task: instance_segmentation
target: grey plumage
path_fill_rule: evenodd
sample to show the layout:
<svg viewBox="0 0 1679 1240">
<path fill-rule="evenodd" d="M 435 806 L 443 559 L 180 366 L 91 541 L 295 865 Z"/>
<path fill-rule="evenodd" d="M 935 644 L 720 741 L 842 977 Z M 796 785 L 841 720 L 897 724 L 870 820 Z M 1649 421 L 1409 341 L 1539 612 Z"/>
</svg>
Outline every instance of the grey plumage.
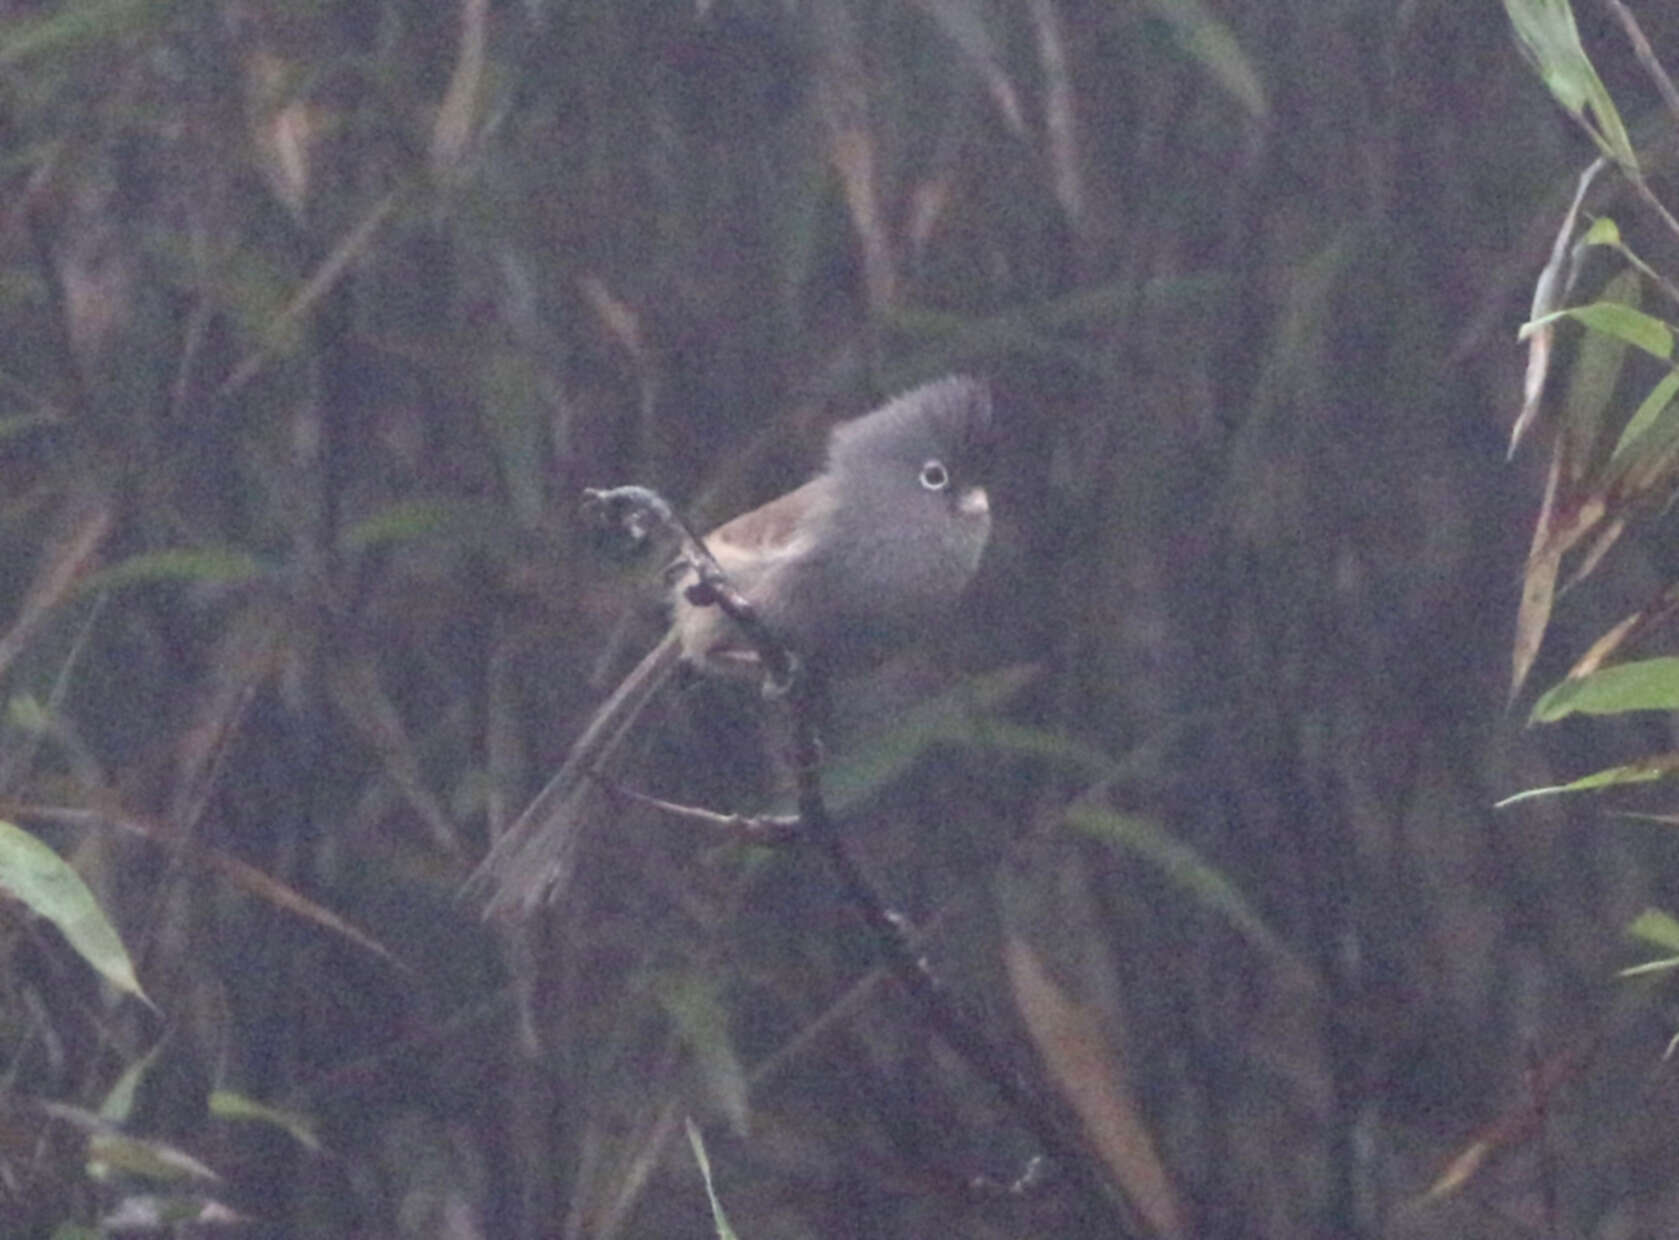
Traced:
<svg viewBox="0 0 1679 1240">
<path fill-rule="evenodd" d="M 915 639 L 953 603 L 976 571 L 991 529 L 988 502 L 977 475 L 991 429 L 991 401 L 984 383 L 953 376 L 915 389 L 832 431 L 825 470 L 803 486 L 719 527 L 704 541 L 721 566 L 773 633 L 801 656 L 839 677 L 866 669 Z M 498 841 L 468 883 L 468 896 L 486 898 L 486 916 L 526 916 L 564 887 L 574 868 L 579 840 L 606 804 L 595 774 L 610 777 L 609 764 L 639 716 L 682 661 L 711 672 L 754 671 L 754 658 L 731 621 L 715 607 L 697 607 L 684 596 L 690 573 L 675 584 L 673 627 L 594 715 L 562 767 Z"/>
<path fill-rule="evenodd" d="M 573 872 L 582 825 L 601 810 L 605 798 L 596 777 L 610 778 L 608 765 L 644 709 L 662 689 L 680 662 L 680 643 L 673 629 L 645 656 L 598 709 L 570 751 L 565 762 L 508 830 L 498 838 L 463 890 L 467 899 L 483 899 L 485 917 L 522 917 L 530 915 L 552 893 L 563 889 Z"/>
</svg>

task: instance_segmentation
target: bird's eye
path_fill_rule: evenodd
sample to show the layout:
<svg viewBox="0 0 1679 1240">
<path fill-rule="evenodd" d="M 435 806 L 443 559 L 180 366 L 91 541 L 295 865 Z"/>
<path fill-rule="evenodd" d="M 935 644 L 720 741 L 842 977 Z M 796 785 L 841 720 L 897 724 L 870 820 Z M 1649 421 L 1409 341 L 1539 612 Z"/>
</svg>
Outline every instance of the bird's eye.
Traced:
<svg viewBox="0 0 1679 1240">
<path fill-rule="evenodd" d="M 921 468 L 919 478 L 921 485 L 930 490 L 937 491 L 945 489 L 949 484 L 950 478 L 947 470 L 943 463 L 935 459 L 927 461 Z"/>
</svg>

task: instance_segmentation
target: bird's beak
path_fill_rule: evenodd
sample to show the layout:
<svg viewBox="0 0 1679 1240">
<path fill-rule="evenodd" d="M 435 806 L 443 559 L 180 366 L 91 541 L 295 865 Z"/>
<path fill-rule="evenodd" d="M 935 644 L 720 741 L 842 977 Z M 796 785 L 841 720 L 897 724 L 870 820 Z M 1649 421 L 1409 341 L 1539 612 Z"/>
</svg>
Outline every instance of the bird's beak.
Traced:
<svg viewBox="0 0 1679 1240">
<path fill-rule="evenodd" d="M 961 493 L 958 498 L 957 508 L 962 515 L 973 517 L 983 516 L 989 514 L 989 498 L 984 487 L 974 486 Z"/>
</svg>

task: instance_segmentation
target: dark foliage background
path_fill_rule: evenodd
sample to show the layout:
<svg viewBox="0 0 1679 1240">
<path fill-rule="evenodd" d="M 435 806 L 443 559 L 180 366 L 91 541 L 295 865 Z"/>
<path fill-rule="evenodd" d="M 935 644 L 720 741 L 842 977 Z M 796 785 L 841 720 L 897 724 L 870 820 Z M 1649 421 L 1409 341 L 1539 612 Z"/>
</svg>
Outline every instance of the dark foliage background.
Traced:
<svg viewBox="0 0 1679 1240">
<path fill-rule="evenodd" d="M 905 1005 L 815 858 L 744 850 L 640 818 L 602 835 L 577 894 L 529 934 L 486 929 L 454 893 L 493 832 L 515 815 L 641 639 L 648 581 L 591 550 L 575 512 L 582 486 L 638 480 L 679 499 L 703 526 L 789 487 L 816 463 L 826 426 L 915 381 L 961 367 L 992 376 L 1008 430 L 995 541 L 961 626 L 935 636 L 879 738 L 834 760 L 869 795 L 851 808 L 857 858 L 924 936 L 933 965 L 1075 1116 L 1099 1165 L 1163 1234 L 1244 1237 L 1658 1235 L 1679 1228 L 1662 992 L 1615 981 L 1626 921 L 1673 890 L 1670 830 L 1555 801 L 1493 812 L 1496 798 L 1606 762 L 1614 729 L 1525 734 L 1505 704 L 1511 623 L 1543 466 L 1503 456 L 1523 361 L 1513 336 L 1589 145 L 1555 112 L 1493 3 L 884 0 L 375 3 L 83 0 L 4 5 L 0 49 L 5 189 L 0 218 L 0 663 L 9 704 L 0 755 L 8 813 L 74 859 L 124 936 L 155 1011 L 103 988 L 50 930 L 0 904 L 0 1231 L 21 1236 L 92 1225 L 161 1182 L 138 1167 L 90 1175 L 87 1133 L 37 1103 L 106 1110 L 129 1133 L 193 1153 L 222 1179 L 169 1191 L 227 1204 L 251 1236 L 704 1236 L 713 1226 L 682 1118 L 700 1123 L 722 1204 L 742 1237 L 1097 1235 L 1065 1190 L 1000 1201 L 966 1192 L 970 1177 L 1014 1178 L 1035 1151 L 1018 1123 Z M 1562 601 L 1551 638 L 1564 653 L 1656 586 L 1665 543 L 1621 546 L 1594 589 Z M 663 770 L 721 787 L 714 712 L 692 704 L 667 726 Z M 1582 0 L 1582 32 L 1629 119 L 1655 111 L 1618 31 Z M 1652 3 L 1639 16 L 1671 64 L 1676 14 Z M 228 1095 L 284 1114 L 230 1119 Z"/>
</svg>

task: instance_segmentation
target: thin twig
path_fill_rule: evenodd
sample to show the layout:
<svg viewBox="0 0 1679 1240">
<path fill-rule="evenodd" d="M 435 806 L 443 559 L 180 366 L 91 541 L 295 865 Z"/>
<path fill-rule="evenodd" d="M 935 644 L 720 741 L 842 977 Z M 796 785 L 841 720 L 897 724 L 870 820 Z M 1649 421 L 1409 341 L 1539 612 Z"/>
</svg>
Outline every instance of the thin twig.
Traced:
<svg viewBox="0 0 1679 1240">
<path fill-rule="evenodd" d="M 1675 121 L 1679 123 L 1679 91 L 1656 57 L 1648 40 L 1632 13 L 1621 0 L 1604 0 L 1605 4 L 1621 24 L 1638 59 L 1654 82 L 1659 93 Z"/>
<path fill-rule="evenodd" d="M 598 519 L 620 527 L 639 543 L 661 527 L 678 532 L 683 544 L 681 558 L 696 574 L 686 596 L 697 606 L 716 605 L 737 624 L 758 655 L 769 686 L 786 699 L 791 719 L 794 774 L 797 782 L 798 831 L 821 852 L 849 904 L 858 912 L 886 963 L 936 1035 L 986 1081 L 1072 1185 L 1121 1240 L 1139 1235 L 1135 1213 L 1121 1191 L 1097 1171 L 1090 1157 L 1044 1095 L 1036 1089 L 936 977 L 903 918 L 889 910 L 848 851 L 828 810 L 821 785 L 822 747 L 819 724 L 827 685 L 820 667 L 797 661 L 790 650 L 762 624 L 750 602 L 740 594 L 705 546 L 661 496 L 645 487 L 585 491 L 585 507 Z M 684 816 L 694 815 L 687 807 L 670 806 Z M 729 823 L 728 816 L 718 815 L 707 820 Z"/>
<path fill-rule="evenodd" d="M 1620 22 L 1640 62 L 1653 79 L 1660 95 L 1675 119 L 1679 122 L 1679 92 L 1655 56 L 1652 48 L 1635 18 L 1620 0 L 1603 0 L 1611 12 Z M 1645 202 L 1675 235 L 1679 235 L 1679 222 L 1649 186 L 1640 168 L 1633 166 L 1622 166 L 1622 171 Z"/>
<path fill-rule="evenodd" d="M 750 601 L 735 588 L 704 542 L 666 500 L 652 489 L 638 486 L 623 486 L 603 490 L 590 488 L 584 491 L 584 513 L 603 524 L 619 525 L 635 543 L 646 542 L 658 528 L 674 531 L 682 541 L 678 562 L 692 568 L 696 580 L 685 588 L 688 601 L 697 606 L 715 605 L 734 621 L 759 657 L 770 685 L 780 690 L 792 681 L 795 661 L 789 649 L 766 628 Z"/>
<path fill-rule="evenodd" d="M 215 394 L 217 401 L 227 400 L 259 373 L 277 352 L 289 332 L 293 331 L 335 286 L 369 247 L 381 227 L 399 205 L 403 195 L 394 189 L 378 200 L 336 246 L 265 328 L 261 341 L 237 365 Z"/>
<path fill-rule="evenodd" d="M 862 917 L 886 963 L 938 1037 L 987 1082 L 1065 1176 L 1123 1237 L 1138 1235 L 1129 1203 L 1095 1170 L 1086 1151 L 1059 1118 L 1050 1102 L 1032 1085 L 941 982 L 913 943 L 912 931 L 903 918 L 888 909 L 847 850 L 827 808 L 821 785 L 821 745 L 817 722 L 823 689 L 818 673 L 797 677 L 788 695 L 793 727 L 793 746 L 799 817 L 806 834 L 822 853 L 848 901 Z"/>
<path fill-rule="evenodd" d="M 1640 171 L 1622 168 L 1622 170 L 1637 192 L 1651 209 L 1675 236 L 1679 236 L 1679 222 L 1660 199 L 1656 196 Z"/>
<path fill-rule="evenodd" d="M 799 842 L 803 837 L 800 820 L 796 815 L 754 816 L 718 812 L 701 807 L 669 801 L 608 781 L 597 772 L 589 773 L 603 787 L 609 796 L 626 800 L 652 809 L 673 818 L 722 831 L 740 842 L 763 846 L 776 846 Z"/>
</svg>

